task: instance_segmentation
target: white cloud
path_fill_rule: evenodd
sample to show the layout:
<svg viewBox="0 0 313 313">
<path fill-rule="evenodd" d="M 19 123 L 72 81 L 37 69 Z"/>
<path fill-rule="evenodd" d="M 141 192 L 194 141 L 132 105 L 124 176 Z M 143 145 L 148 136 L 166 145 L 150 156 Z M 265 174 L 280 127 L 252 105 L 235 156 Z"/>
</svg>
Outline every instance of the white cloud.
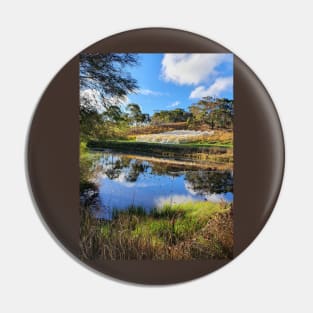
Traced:
<svg viewBox="0 0 313 313">
<path fill-rule="evenodd" d="M 135 92 L 142 95 L 146 95 L 159 96 L 163 95 L 163 93 L 158 91 L 154 91 L 149 89 L 140 89 Z"/>
<path fill-rule="evenodd" d="M 167 106 L 169 108 L 177 107 L 180 103 L 179 101 L 176 101 Z"/>
<path fill-rule="evenodd" d="M 207 79 L 217 74 L 216 67 L 223 62 L 230 60 L 229 58 L 230 54 L 173 54 L 165 54 L 162 60 L 162 66 L 161 75 L 165 81 L 171 81 L 179 84 L 196 85 L 202 82 L 207 81 Z"/>
<path fill-rule="evenodd" d="M 213 84 L 207 88 L 203 87 L 205 86 L 200 86 L 194 89 L 191 93 L 189 97 L 190 99 L 206 97 L 206 96 L 219 97 L 222 92 L 225 91 L 230 90 L 233 86 L 233 77 L 219 77 L 221 78 L 217 78 Z"/>
</svg>

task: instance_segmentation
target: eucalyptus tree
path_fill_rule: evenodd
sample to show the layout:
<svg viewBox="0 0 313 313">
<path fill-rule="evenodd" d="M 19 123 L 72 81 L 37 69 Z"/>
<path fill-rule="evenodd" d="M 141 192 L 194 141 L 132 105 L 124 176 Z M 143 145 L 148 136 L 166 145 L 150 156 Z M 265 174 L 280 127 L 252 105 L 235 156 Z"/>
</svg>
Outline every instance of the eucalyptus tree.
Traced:
<svg viewBox="0 0 313 313">
<path fill-rule="evenodd" d="M 228 99 L 224 98 L 204 97 L 196 103 L 191 105 L 189 108 L 189 110 L 192 115 L 192 122 L 196 124 L 202 124 L 204 123 L 210 125 L 211 129 L 220 128 L 232 128 L 233 126 L 234 111 L 233 106 L 233 100 Z"/>
<path fill-rule="evenodd" d="M 80 77 L 80 117 L 81 135 L 88 137 L 94 134 L 94 129 L 103 119 L 111 119 L 118 120 L 122 111 L 118 109 L 129 93 L 133 92 L 138 89 L 137 82 L 129 73 L 128 68 L 138 64 L 137 55 L 128 53 L 106 53 L 108 54 L 97 53 L 93 54 L 89 53 L 80 54 L 80 66 L 79 71 Z"/>
<path fill-rule="evenodd" d="M 131 103 L 127 105 L 127 108 L 126 108 L 129 113 L 129 117 L 131 121 L 131 123 L 137 126 L 140 123 L 144 122 L 145 116 L 142 112 L 140 107 L 138 104 L 134 103 Z"/>
</svg>

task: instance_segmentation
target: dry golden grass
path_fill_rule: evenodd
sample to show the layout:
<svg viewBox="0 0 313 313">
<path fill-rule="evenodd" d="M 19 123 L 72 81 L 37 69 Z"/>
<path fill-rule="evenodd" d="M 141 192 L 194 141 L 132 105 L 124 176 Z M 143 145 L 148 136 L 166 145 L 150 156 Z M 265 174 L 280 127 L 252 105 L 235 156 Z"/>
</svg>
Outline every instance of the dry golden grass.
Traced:
<svg viewBox="0 0 313 313">
<path fill-rule="evenodd" d="M 203 134 L 179 136 L 175 135 L 167 134 L 162 133 L 178 129 L 171 129 L 159 127 L 151 126 L 142 127 L 142 128 L 136 132 L 129 132 L 127 138 L 130 140 L 135 140 L 141 142 L 171 143 L 177 143 L 175 144 L 184 143 L 194 143 L 220 145 L 233 145 L 233 130 L 214 130 L 213 132 L 206 126 L 197 130 L 210 132 L 210 134 Z"/>
<path fill-rule="evenodd" d="M 231 130 L 215 130 L 213 135 L 210 136 L 209 141 L 210 142 L 219 142 L 227 144 L 228 143 L 232 144 L 233 142 L 233 131 Z"/>
<path fill-rule="evenodd" d="M 212 135 L 206 134 L 190 134 L 182 135 L 163 133 L 158 134 L 136 135 L 136 141 L 140 142 L 161 143 L 183 144 L 184 143 L 204 143 L 209 141 Z"/>
<path fill-rule="evenodd" d="M 161 125 L 152 125 L 144 126 L 132 127 L 128 132 L 128 136 L 133 136 L 145 134 L 154 134 L 161 133 L 167 131 L 178 130 L 182 130 L 187 128 L 187 123 L 185 122 L 179 122 L 175 123 L 165 123 Z"/>
<path fill-rule="evenodd" d="M 194 216 L 194 211 L 187 205 L 187 214 L 185 217 L 186 212 L 179 210 L 168 210 L 155 216 L 148 216 L 139 210 L 134 211 L 130 214 L 119 214 L 110 222 L 104 224 L 91 218 L 89 214 L 83 213 L 81 229 L 81 257 L 85 259 L 122 260 L 186 260 L 209 259 L 231 259 L 233 251 L 233 216 L 231 208 L 226 209 L 222 209 L 214 214 L 215 210 L 213 206 L 209 215 L 203 209 L 200 214 Z"/>
</svg>

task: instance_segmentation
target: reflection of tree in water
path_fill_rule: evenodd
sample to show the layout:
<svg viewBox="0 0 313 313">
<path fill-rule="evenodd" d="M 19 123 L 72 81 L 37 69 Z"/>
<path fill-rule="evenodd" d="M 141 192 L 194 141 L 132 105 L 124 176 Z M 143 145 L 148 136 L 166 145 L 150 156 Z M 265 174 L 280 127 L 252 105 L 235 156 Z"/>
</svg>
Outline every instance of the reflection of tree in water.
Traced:
<svg viewBox="0 0 313 313">
<path fill-rule="evenodd" d="M 101 172 L 105 174 L 111 180 L 119 178 L 122 172 L 122 170 L 129 167 L 131 160 L 132 159 L 123 156 L 119 157 L 115 157 L 112 153 L 112 155 L 105 155 L 99 163 L 98 166 L 101 166 Z"/>
<path fill-rule="evenodd" d="M 120 159 L 120 164 L 122 168 L 127 168 L 129 165 L 131 161 L 131 158 L 123 156 L 121 156 Z"/>
<path fill-rule="evenodd" d="M 112 179 L 116 179 L 120 176 L 121 172 L 121 169 L 119 169 L 112 167 L 113 168 L 108 168 L 104 170 L 104 172 L 109 179 L 114 180 Z"/>
<path fill-rule="evenodd" d="M 154 162 L 150 162 L 139 160 L 122 155 L 105 155 L 99 163 L 93 165 L 93 173 L 103 173 L 111 180 L 118 179 L 123 172 L 124 172 L 126 181 L 131 182 L 136 182 L 140 174 L 147 173 L 154 175 L 166 175 L 176 177 L 185 173 L 185 180 L 188 182 L 191 189 L 199 194 L 214 193 L 220 194 L 221 193 L 233 192 L 233 177 L 231 171 L 224 171 L 192 170 L 188 167 L 175 164 L 160 163 Z"/>
<path fill-rule="evenodd" d="M 233 177 L 230 171 L 225 171 L 223 172 L 219 171 L 191 171 L 186 173 L 185 179 L 187 180 L 193 190 L 199 194 L 212 193 L 220 194 L 221 193 L 233 192 Z"/>
<path fill-rule="evenodd" d="M 135 182 L 138 178 L 140 174 L 145 172 L 149 166 L 142 161 L 123 156 L 119 157 L 115 157 L 112 155 L 109 157 L 106 156 L 103 160 L 102 168 L 102 172 L 111 180 L 117 179 L 123 171 L 127 169 L 125 177 L 128 182 Z"/>
<path fill-rule="evenodd" d="M 131 162 L 130 166 L 129 171 L 126 176 L 126 180 L 129 182 L 133 182 L 137 181 L 138 177 L 139 177 L 140 173 L 144 173 L 148 167 L 148 165 L 146 165 L 142 162 L 137 160 L 134 160 L 134 162 Z"/>
<path fill-rule="evenodd" d="M 182 169 L 177 169 L 177 167 L 171 166 L 167 164 L 163 163 L 153 163 L 151 167 L 151 173 L 153 174 L 160 175 L 179 176 L 181 173 Z"/>
<path fill-rule="evenodd" d="M 112 158 L 105 158 L 105 162 L 103 166 L 103 172 L 110 180 L 115 179 L 119 177 L 121 173 L 122 169 L 121 159 L 115 159 L 112 154 L 111 157 Z"/>
</svg>

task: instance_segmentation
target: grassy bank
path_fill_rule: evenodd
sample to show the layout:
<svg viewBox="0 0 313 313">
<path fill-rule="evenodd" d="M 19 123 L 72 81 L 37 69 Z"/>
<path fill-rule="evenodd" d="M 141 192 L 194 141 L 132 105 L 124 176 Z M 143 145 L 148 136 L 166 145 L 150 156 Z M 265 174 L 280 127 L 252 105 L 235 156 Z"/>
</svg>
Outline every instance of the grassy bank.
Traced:
<svg viewBox="0 0 313 313">
<path fill-rule="evenodd" d="M 206 144 L 199 144 L 195 143 L 191 144 L 172 144 L 148 143 L 122 140 L 112 141 L 89 141 L 87 147 L 93 149 L 112 149 L 120 152 L 124 152 L 130 154 L 137 154 L 162 158 L 170 158 L 178 160 L 184 160 L 205 161 L 209 162 L 210 167 L 218 169 L 225 169 L 232 168 L 233 164 L 233 153 L 232 149 L 225 147 L 214 146 Z"/>
<path fill-rule="evenodd" d="M 103 141 L 91 140 L 89 141 L 87 146 L 90 148 L 110 148 L 110 147 L 114 148 L 129 149 L 141 149 L 148 150 L 155 149 L 159 148 L 165 151 L 182 151 L 184 150 L 194 152 L 198 152 L 200 151 L 209 153 L 215 150 L 209 149 L 214 147 L 219 148 L 232 148 L 232 144 L 220 144 L 216 142 L 212 143 L 198 142 L 191 143 L 173 144 L 155 143 L 141 142 L 137 142 L 133 139 L 128 140 L 107 140 Z"/>
<path fill-rule="evenodd" d="M 99 221 L 92 218 L 86 209 L 82 209 L 81 242 L 82 258 L 112 260 L 142 260 L 146 259 L 159 260 L 182 260 L 205 259 L 219 259 L 232 258 L 233 242 L 233 227 L 231 204 L 206 202 L 200 202 L 188 202 L 181 204 L 165 205 L 160 209 L 147 213 L 141 208 L 130 208 L 126 211 L 114 213 L 111 221 Z"/>
</svg>

